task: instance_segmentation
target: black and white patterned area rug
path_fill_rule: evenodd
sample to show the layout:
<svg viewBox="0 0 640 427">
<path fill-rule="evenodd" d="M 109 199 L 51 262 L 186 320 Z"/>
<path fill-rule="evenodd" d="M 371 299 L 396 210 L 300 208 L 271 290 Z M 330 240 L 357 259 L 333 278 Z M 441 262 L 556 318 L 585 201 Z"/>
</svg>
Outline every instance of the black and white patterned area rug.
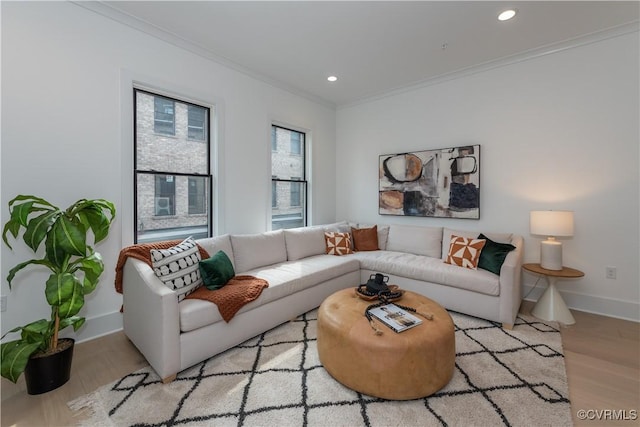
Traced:
<svg viewBox="0 0 640 427">
<path fill-rule="evenodd" d="M 90 426 L 485 426 L 567 426 L 572 424 L 566 375 L 560 333 L 555 324 L 542 322 L 526 316 L 519 316 L 513 331 L 504 330 L 497 324 L 451 312 L 456 326 L 456 359 L 454 376 L 447 386 L 427 398 L 405 401 L 390 401 L 372 397 L 350 390 L 335 381 L 324 369 L 318 359 L 316 343 L 317 309 L 180 373 L 175 381 L 165 386 L 149 366 L 68 404 L 78 412 L 79 425 Z"/>
</svg>

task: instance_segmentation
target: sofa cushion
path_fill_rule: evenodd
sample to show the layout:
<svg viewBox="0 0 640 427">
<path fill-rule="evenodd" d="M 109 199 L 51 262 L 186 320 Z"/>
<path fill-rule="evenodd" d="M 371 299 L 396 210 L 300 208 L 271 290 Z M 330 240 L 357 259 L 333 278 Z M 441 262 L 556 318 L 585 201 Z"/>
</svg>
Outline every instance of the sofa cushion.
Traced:
<svg viewBox="0 0 640 427">
<path fill-rule="evenodd" d="M 395 225 L 390 225 L 389 234 L 386 249 L 390 251 L 403 252 L 440 258 L 442 249 L 442 227 L 411 226 Z"/>
<path fill-rule="evenodd" d="M 324 233 L 325 238 L 326 254 L 341 256 L 342 255 L 353 254 L 352 246 L 352 242 L 351 233 L 328 232 Z"/>
<path fill-rule="evenodd" d="M 270 286 L 264 289 L 259 298 L 241 308 L 238 313 L 242 313 L 294 293 L 325 282 L 340 276 L 359 270 L 360 266 L 359 261 L 351 256 L 345 257 L 329 256 L 324 254 L 293 261 L 289 261 L 247 271 L 246 274 L 267 280 Z M 207 301 L 190 299 L 186 299 L 179 304 L 180 328 L 182 332 L 191 331 L 210 324 L 222 321 L 222 317 L 214 304 Z"/>
<path fill-rule="evenodd" d="M 515 246 L 508 243 L 497 243 L 487 237 L 483 234 L 479 234 L 478 239 L 485 239 L 486 243 L 480 255 L 478 266 L 480 268 L 491 272 L 495 274 L 499 275 L 502 266 L 509 252 L 516 249 Z"/>
<path fill-rule="evenodd" d="M 209 255 L 212 255 L 216 253 L 221 250 L 221 251 L 225 252 L 235 268 L 233 251 L 230 238 L 228 234 L 207 238 L 197 240 L 196 243 L 206 250 Z"/>
<path fill-rule="evenodd" d="M 377 229 L 378 237 L 378 246 L 379 250 L 386 250 L 387 243 L 388 239 L 389 229 L 389 225 L 383 225 L 377 224 Z M 358 228 L 372 228 L 375 224 L 358 224 Z"/>
<path fill-rule="evenodd" d="M 379 249 L 378 242 L 377 226 L 374 226 L 370 228 L 352 228 L 351 233 L 353 237 L 355 251 L 366 251 L 377 250 Z"/>
<path fill-rule="evenodd" d="M 154 249 L 150 250 L 153 269 L 156 275 L 162 282 L 166 286 L 176 292 L 179 302 L 203 284 L 199 268 L 199 264 L 201 257 L 199 250 L 195 241 L 190 237 L 177 245 L 167 249 Z"/>
<path fill-rule="evenodd" d="M 350 232 L 351 227 L 351 223 L 350 223 L 346 221 L 342 221 L 334 223 L 321 225 L 317 226 L 317 227 L 321 228 L 325 231 L 330 232 Z"/>
<path fill-rule="evenodd" d="M 450 243 L 451 235 L 453 235 L 470 238 L 478 238 L 480 233 L 476 231 L 462 230 L 456 230 L 448 228 L 444 228 L 442 234 L 442 259 L 445 260 L 447 256 Z M 484 233 L 484 235 L 491 239 L 495 242 L 500 243 L 511 243 L 513 235 L 512 233 Z"/>
<path fill-rule="evenodd" d="M 483 239 L 475 239 L 452 235 L 447 257 L 445 260 L 446 263 L 457 266 L 476 270 L 478 266 L 478 262 L 480 257 L 481 252 L 487 241 Z"/>
<path fill-rule="evenodd" d="M 286 245 L 283 230 L 279 230 L 257 234 L 230 235 L 235 262 L 235 269 L 237 273 L 244 273 L 249 270 L 259 267 L 286 261 L 287 259 Z"/>
<path fill-rule="evenodd" d="M 493 296 L 499 295 L 500 291 L 499 277 L 485 270 L 473 270 L 459 267 L 444 263 L 440 258 L 431 257 L 400 252 L 382 251 L 373 251 L 369 252 L 357 252 L 350 256 L 359 260 L 361 265 L 360 269 L 417 280 L 460 288 Z"/>
<path fill-rule="evenodd" d="M 317 227 L 299 227 L 301 228 L 286 229 L 284 232 L 287 255 L 287 259 L 292 261 L 314 255 L 317 255 L 325 253 L 325 245 L 324 232 L 323 228 Z"/>
<path fill-rule="evenodd" d="M 204 285 L 208 290 L 214 290 L 222 288 L 230 279 L 234 277 L 235 273 L 233 266 L 229 258 L 224 251 L 220 250 L 208 259 L 200 261 L 199 266 Z"/>
</svg>

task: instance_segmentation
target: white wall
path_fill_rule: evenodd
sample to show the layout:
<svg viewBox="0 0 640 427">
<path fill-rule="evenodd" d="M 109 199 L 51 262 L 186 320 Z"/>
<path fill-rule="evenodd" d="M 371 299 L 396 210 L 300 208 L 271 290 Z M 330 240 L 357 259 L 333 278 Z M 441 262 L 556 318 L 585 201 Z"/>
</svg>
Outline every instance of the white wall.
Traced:
<svg viewBox="0 0 640 427">
<path fill-rule="evenodd" d="M 337 217 L 364 222 L 422 224 L 474 230 L 515 232 L 526 237 L 525 262 L 539 262 L 539 237 L 530 235 L 528 229 L 529 210 L 575 210 L 575 237 L 564 240 L 564 264 L 585 271 L 586 277 L 573 282 L 559 282 L 569 307 L 639 320 L 639 44 L 636 32 L 443 82 L 419 88 L 337 110 Z M 378 155 L 469 144 L 481 144 L 481 219 L 477 221 L 389 216 L 377 214 Z M 605 279 L 605 266 L 617 266 L 617 280 Z M 524 273 L 525 293 L 536 278 Z M 529 297 L 536 299 L 545 285 L 541 283 Z"/>
<path fill-rule="evenodd" d="M 219 204 L 221 219 L 219 232 L 258 232 L 266 230 L 270 204 L 270 125 L 273 120 L 310 131 L 312 148 L 312 218 L 315 223 L 333 222 L 335 218 L 335 110 L 287 92 L 115 22 L 76 5 L 64 2 L 2 2 L 2 89 L 1 204 L 2 224 L 7 220 L 7 202 L 18 194 L 36 194 L 64 207 L 81 198 L 106 198 L 116 203 L 120 216 L 112 227 L 109 238 L 96 248 L 104 257 L 106 270 L 97 291 L 89 296 L 83 312 L 89 321 L 78 338 L 85 339 L 120 328 L 121 296 L 113 291 L 114 271 L 119 249 L 133 238 L 121 230 L 130 218 L 127 211 L 132 184 L 127 141 L 130 127 L 126 121 L 130 92 L 121 93 L 121 87 L 133 78 L 160 82 L 203 100 L 216 102 L 222 115 L 220 139 L 223 148 L 218 179 L 223 190 Z M 45 272 L 25 272 L 16 278 L 14 289 L 9 291 L 5 278 L 10 267 L 32 256 L 19 241 L 12 252 L 2 244 L 2 295 L 8 295 L 8 310 L 2 313 L 2 332 L 50 314 L 43 293 Z"/>
</svg>

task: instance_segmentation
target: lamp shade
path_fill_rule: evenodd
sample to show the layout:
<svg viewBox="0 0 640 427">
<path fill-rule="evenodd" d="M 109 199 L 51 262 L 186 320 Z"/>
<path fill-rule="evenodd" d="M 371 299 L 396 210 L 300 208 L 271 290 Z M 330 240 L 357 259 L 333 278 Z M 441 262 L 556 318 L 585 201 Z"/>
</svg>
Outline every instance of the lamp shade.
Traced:
<svg viewBox="0 0 640 427">
<path fill-rule="evenodd" d="M 573 211 L 530 211 L 530 230 L 531 234 L 555 237 L 560 237 L 573 236 L 574 228 L 574 220 Z"/>
</svg>

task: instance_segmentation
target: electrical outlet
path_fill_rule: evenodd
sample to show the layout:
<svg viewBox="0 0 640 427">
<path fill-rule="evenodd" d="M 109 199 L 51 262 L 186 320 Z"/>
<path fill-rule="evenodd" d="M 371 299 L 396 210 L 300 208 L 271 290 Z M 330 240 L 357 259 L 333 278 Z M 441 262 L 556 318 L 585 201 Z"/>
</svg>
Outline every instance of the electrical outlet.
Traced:
<svg viewBox="0 0 640 427">
<path fill-rule="evenodd" d="M 0 295 L 0 311 L 2 312 L 6 311 L 7 307 L 7 297 L 6 295 L 2 295 L 1 297 Z"/>
<path fill-rule="evenodd" d="M 608 279 L 616 279 L 617 277 L 617 268 L 613 266 L 607 266 L 605 270 L 607 280 Z"/>
</svg>

